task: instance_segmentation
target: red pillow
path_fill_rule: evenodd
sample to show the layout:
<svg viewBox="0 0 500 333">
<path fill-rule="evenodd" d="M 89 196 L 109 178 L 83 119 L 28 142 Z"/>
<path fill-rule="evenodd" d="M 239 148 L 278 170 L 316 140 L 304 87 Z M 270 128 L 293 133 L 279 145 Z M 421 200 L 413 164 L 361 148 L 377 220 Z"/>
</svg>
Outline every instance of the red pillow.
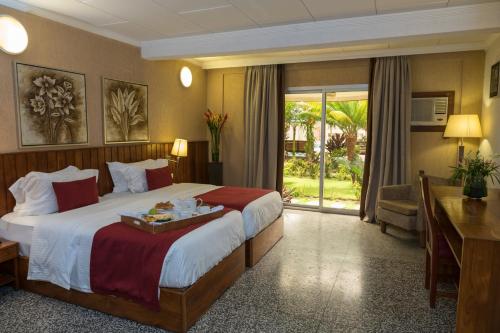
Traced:
<svg viewBox="0 0 500 333">
<path fill-rule="evenodd" d="M 163 167 L 155 169 L 145 169 L 148 188 L 148 190 L 153 190 L 171 185 L 173 184 L 172 176 L 170 169 L 167 165 L 166 167 Z"/>
<path fill-rule="evenodd" d="M 99 202 L 98 193 L 98 189 L 95 176 L 87 179 L 65 182 L 53 182 L 52 185 L 56 196 L 59 212 L 63 212 L 81 207 L 87 206 Z"/>
</svg>

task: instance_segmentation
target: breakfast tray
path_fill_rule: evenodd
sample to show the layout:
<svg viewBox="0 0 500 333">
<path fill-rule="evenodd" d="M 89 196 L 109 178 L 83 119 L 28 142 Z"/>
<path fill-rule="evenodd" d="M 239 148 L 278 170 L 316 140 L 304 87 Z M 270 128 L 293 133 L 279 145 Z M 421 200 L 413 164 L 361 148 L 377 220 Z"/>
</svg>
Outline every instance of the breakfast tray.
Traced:
<svg viewBox="0 0 500 333">
<path fill-rule="evenodd" d="M 141 230 L 154 234 L 180 229 L 190 226 L 190 225 L 208 222 L 217 218 L 221 217 L 227 213 L 223 210 L 219 210 L 221 211 L 212 212 L 191 217 L 162 223 L 154 224 L 149 223 L 144 220 L 140 218 L 131 216 L 121 215 L 121 222 L 125 223 L 130 226 L 135 228 Z"/>
</svg>

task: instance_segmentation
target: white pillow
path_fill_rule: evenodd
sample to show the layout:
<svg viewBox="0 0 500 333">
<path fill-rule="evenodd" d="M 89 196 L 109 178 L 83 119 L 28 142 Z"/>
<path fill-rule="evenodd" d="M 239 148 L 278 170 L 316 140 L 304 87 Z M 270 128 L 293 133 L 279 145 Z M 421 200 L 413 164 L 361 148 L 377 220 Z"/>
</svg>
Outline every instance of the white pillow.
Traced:
<svg viewBox="0 0 500 333">
<path fill-rule="evenodd" d="M 127 183 L 128 190 L 129 190 L 133 193 L 140 193 L 148 191 L 147 181 L 146 176 L 145 169 L 154 169 L 163 167 L 168 166 L 168 160 L 164 159 L 157 159 L 145 164 L 137 165 L 128 165 L 120 170 L 123 176 Z"/>
<path fill-rule="evenodd" d="M 16 205 L 13 211 L 22 216 L 29 215 L 41 215 L 50 214 L 58 211 L 57 200 L 52 186 L 52 182 L 65 182 L 90 178 L 95 176 L 97 182 L 98 174 L 98 170 L 92 169 L 80 170 L 76 168 L 67 170 L 67 169 L 52 173 L 31 172 L 26 175 L 23 188 L 24 196 L 24 202 L 16 202 Z"/>
<path fill-rule="evenodd" d="M 148 165 L 153 165 L 155 162 L 155 160 L 149 159 L 147 160 L 132 163 L 110 162 L 106 162 L 112 178 L 114 186 L 113 193 L 127 192 L 129 190 L 127 181 L 124 176 L 122 172 L 123 169 L 129 166 L 146 166 L 146 168 L 149 168 Z"/>
<path fill-rule="evenodd" d="M 9 191 L 11 192 L 15 199 L 17 204 L 24 203 L 25 201 L 25 193 L 24 189 L 28 180 L 35 174 L 47 174 L 40 172 L 30 172 L 24 177 L 19 178 L 16 182 L 9 187 Z M 53 175 L 63 174 L 79 170 L 76 166 L 69 166 L 64 169 L 49 173 Z"/>
</svg>

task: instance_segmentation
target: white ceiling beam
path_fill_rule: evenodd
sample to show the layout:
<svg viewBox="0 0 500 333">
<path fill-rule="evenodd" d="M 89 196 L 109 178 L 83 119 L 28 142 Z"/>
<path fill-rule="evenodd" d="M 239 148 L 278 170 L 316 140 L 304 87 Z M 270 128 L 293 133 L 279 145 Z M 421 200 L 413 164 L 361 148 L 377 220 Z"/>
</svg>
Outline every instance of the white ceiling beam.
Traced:
<svg viewBox="0 0 500 333">
<path fill-rule="evenodd" d="M 212 59 L 198 61 L 198 65 L 204 69 L 226 68 L 278 64 L 313 62 L 354 59 L 362 59 L 366 58 L 395 56 L 440 53 L 484 50 L 486 47 L 485 43 L 477 43 L 452 44 L 402 48 L 389 48 L 353 51 L 343 51 L 314 55 L 295 55 L 291 56 L 273 55 L 257 55 L 245 57 L 215 57 Z"/>
<path fill-rule="evenodd" d="M 312 22 L 226 32 L 163 39 L 141 43 L 142 56 L 147 59 L 166 59 L 252 53 L 310 48 L 315 47 L 327 47 L 358 42 L 365 42 L 395 38 L 469 31 L 480 31 L 485 30 L 500 31 L 500 2 L 463 6 L 378 15 Z"/>
</svg>

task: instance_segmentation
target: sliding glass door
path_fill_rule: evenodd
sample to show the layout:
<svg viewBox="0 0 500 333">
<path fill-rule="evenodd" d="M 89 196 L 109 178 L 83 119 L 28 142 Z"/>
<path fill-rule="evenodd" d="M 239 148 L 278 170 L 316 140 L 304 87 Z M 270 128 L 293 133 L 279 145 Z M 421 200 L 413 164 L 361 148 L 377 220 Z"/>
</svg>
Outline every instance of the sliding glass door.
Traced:
<svg viewBox="0 0 500 333">
<path fill-rule="evenodd" d="M 285 192 L 292 190 L 290 203 L 307 207 L 312 207 L 317 208 L 321 206 L 320 184 L 322 133 L 322 124 L 323 94 L 320 92 L 301 92 L 295 93 L 285 94 L 285 149 L 284 182 Z"/>
<path fill-rule="evenodd" d="M 285 139 L 284 187 L 283 196 L 285 204 L 299 207 L 346 213 L 356 213 L 359 209 L 359 201 L 366 143 L 367 97 L 367 85 L 320 87 L 310 88 L 292 88 L 285 96 Z"/>
</svg>

